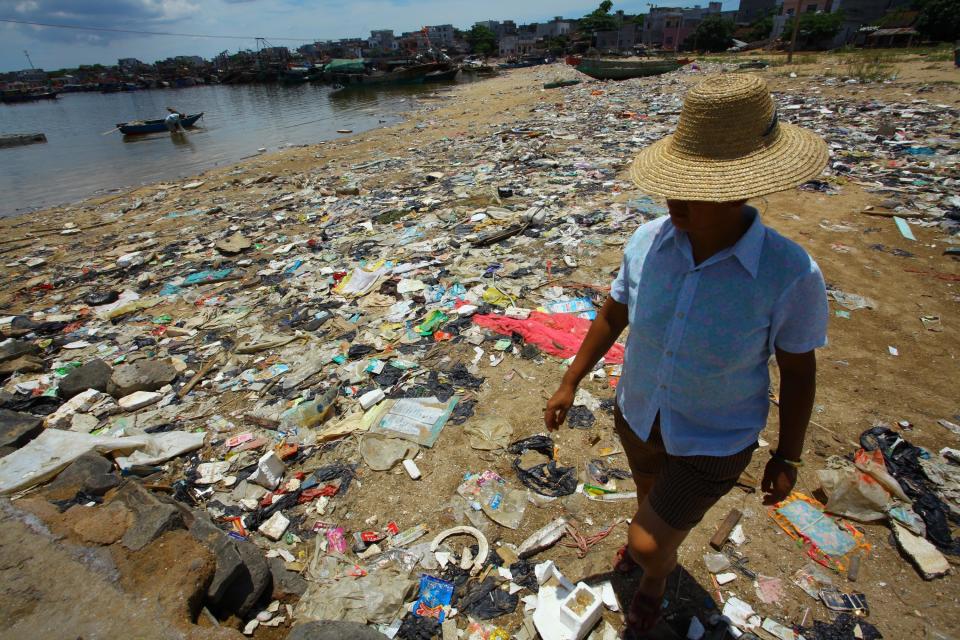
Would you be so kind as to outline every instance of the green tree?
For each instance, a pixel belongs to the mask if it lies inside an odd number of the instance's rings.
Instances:
[[[834,13],[804,13],[800,15],[798,42],[806,46],[813,46],[821,42],[832,38],[838,34],[843,24],[843,15],[842,10]],[[792,36],[794,16],[786,21],[781,38],[788,39]]]
[[[551,55],[559,57],[566,53],[570,43],[569,38],[565,35],[558,36],[544,38],[544,45]]]
[[[773,28],[773,18],[771,15],[767,15],[754,21],[754,22],[750,24],[750,31],[748,35],[749,42],[755,42],[769,38]]]
[[[496,34],[488,27],[484,25],[475,24],[470,31],[466,33],[465,39],[470,45],[473,53],[486,57],[492,54],[497,48],[497,41]]]
[[[733,21],[722,18],[718,15],[710,15],[702,20],[692,35],[687,38],[686,44],[698,50],[714,52],[727,50],[732,44],[732,36],[736,26]]]
[[[957,5],[957,0],[916,0],[914,7],[920,11],[915,27],[924,36],[937,41],[954,42],[960,39],[960,12]]]
[[[603,0],[597,9],[580,19],[579,24],[579,29],[586,33],[591,33],[599,31],[608,31],[618,29],[617,19],[609,13],[614,3],[610,0]]]

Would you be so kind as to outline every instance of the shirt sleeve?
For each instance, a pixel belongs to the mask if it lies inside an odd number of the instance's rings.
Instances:
[[[827,342],[827,327],[829,311],[824,280],[818,265],[811,258],[809,270],[793,282],[782,295],[775,309],[771,333],[771,352],[774,347],[790,353],[805,353],[824,346]]]
[[[628,265],[629,263],[626,250],[619,271],[611,286],[610,296],[617,302],[628,306],[629,294],[629,288]]]

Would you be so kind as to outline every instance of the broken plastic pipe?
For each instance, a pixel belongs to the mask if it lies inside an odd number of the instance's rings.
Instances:
[[[479,544],[478,552],[473,561],[473,566],[470,574],[475,575],[482,568],[487,559],[489,551],[488,541],[482,532],[473,527],[467,526],[458,526],[440,532],[432,541],[430,547],[430,552],[435,552],[443,540],[450,536],[462,534],[470,535],[476,538]]]

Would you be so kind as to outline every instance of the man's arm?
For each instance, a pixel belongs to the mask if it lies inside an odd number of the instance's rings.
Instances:
[[[816,357],[814,351],[796,354],[777,349],[776,358],[780,372],[780,404],[779,408],[780,428],[775,456],[771,458],[766,467],[761,488],[768,495],[764,502],[768,504],[778,502],[788,496],[795,484],[797,475],[797,465],[789,463],[801,461],[806,432],[812,412],[816,389]]]
[[[572,403],[578,384],[594,367],[613,345],[628,324],[627,306],[608,297],[591,326],[574,360],[563,377],[559,388],[548,402],[545,412],[545,424],[548,430],[556,430],[561,426]]]

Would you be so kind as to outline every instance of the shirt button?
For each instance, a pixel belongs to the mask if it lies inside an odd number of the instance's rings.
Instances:
[[[665,353],[666,356],[671,357],[673,356],[673,351],[669,350]]]
[[[678,312],[676,315],[676,316],[678,319],[682,319],[684,317],[684,313],[682,312]]]

